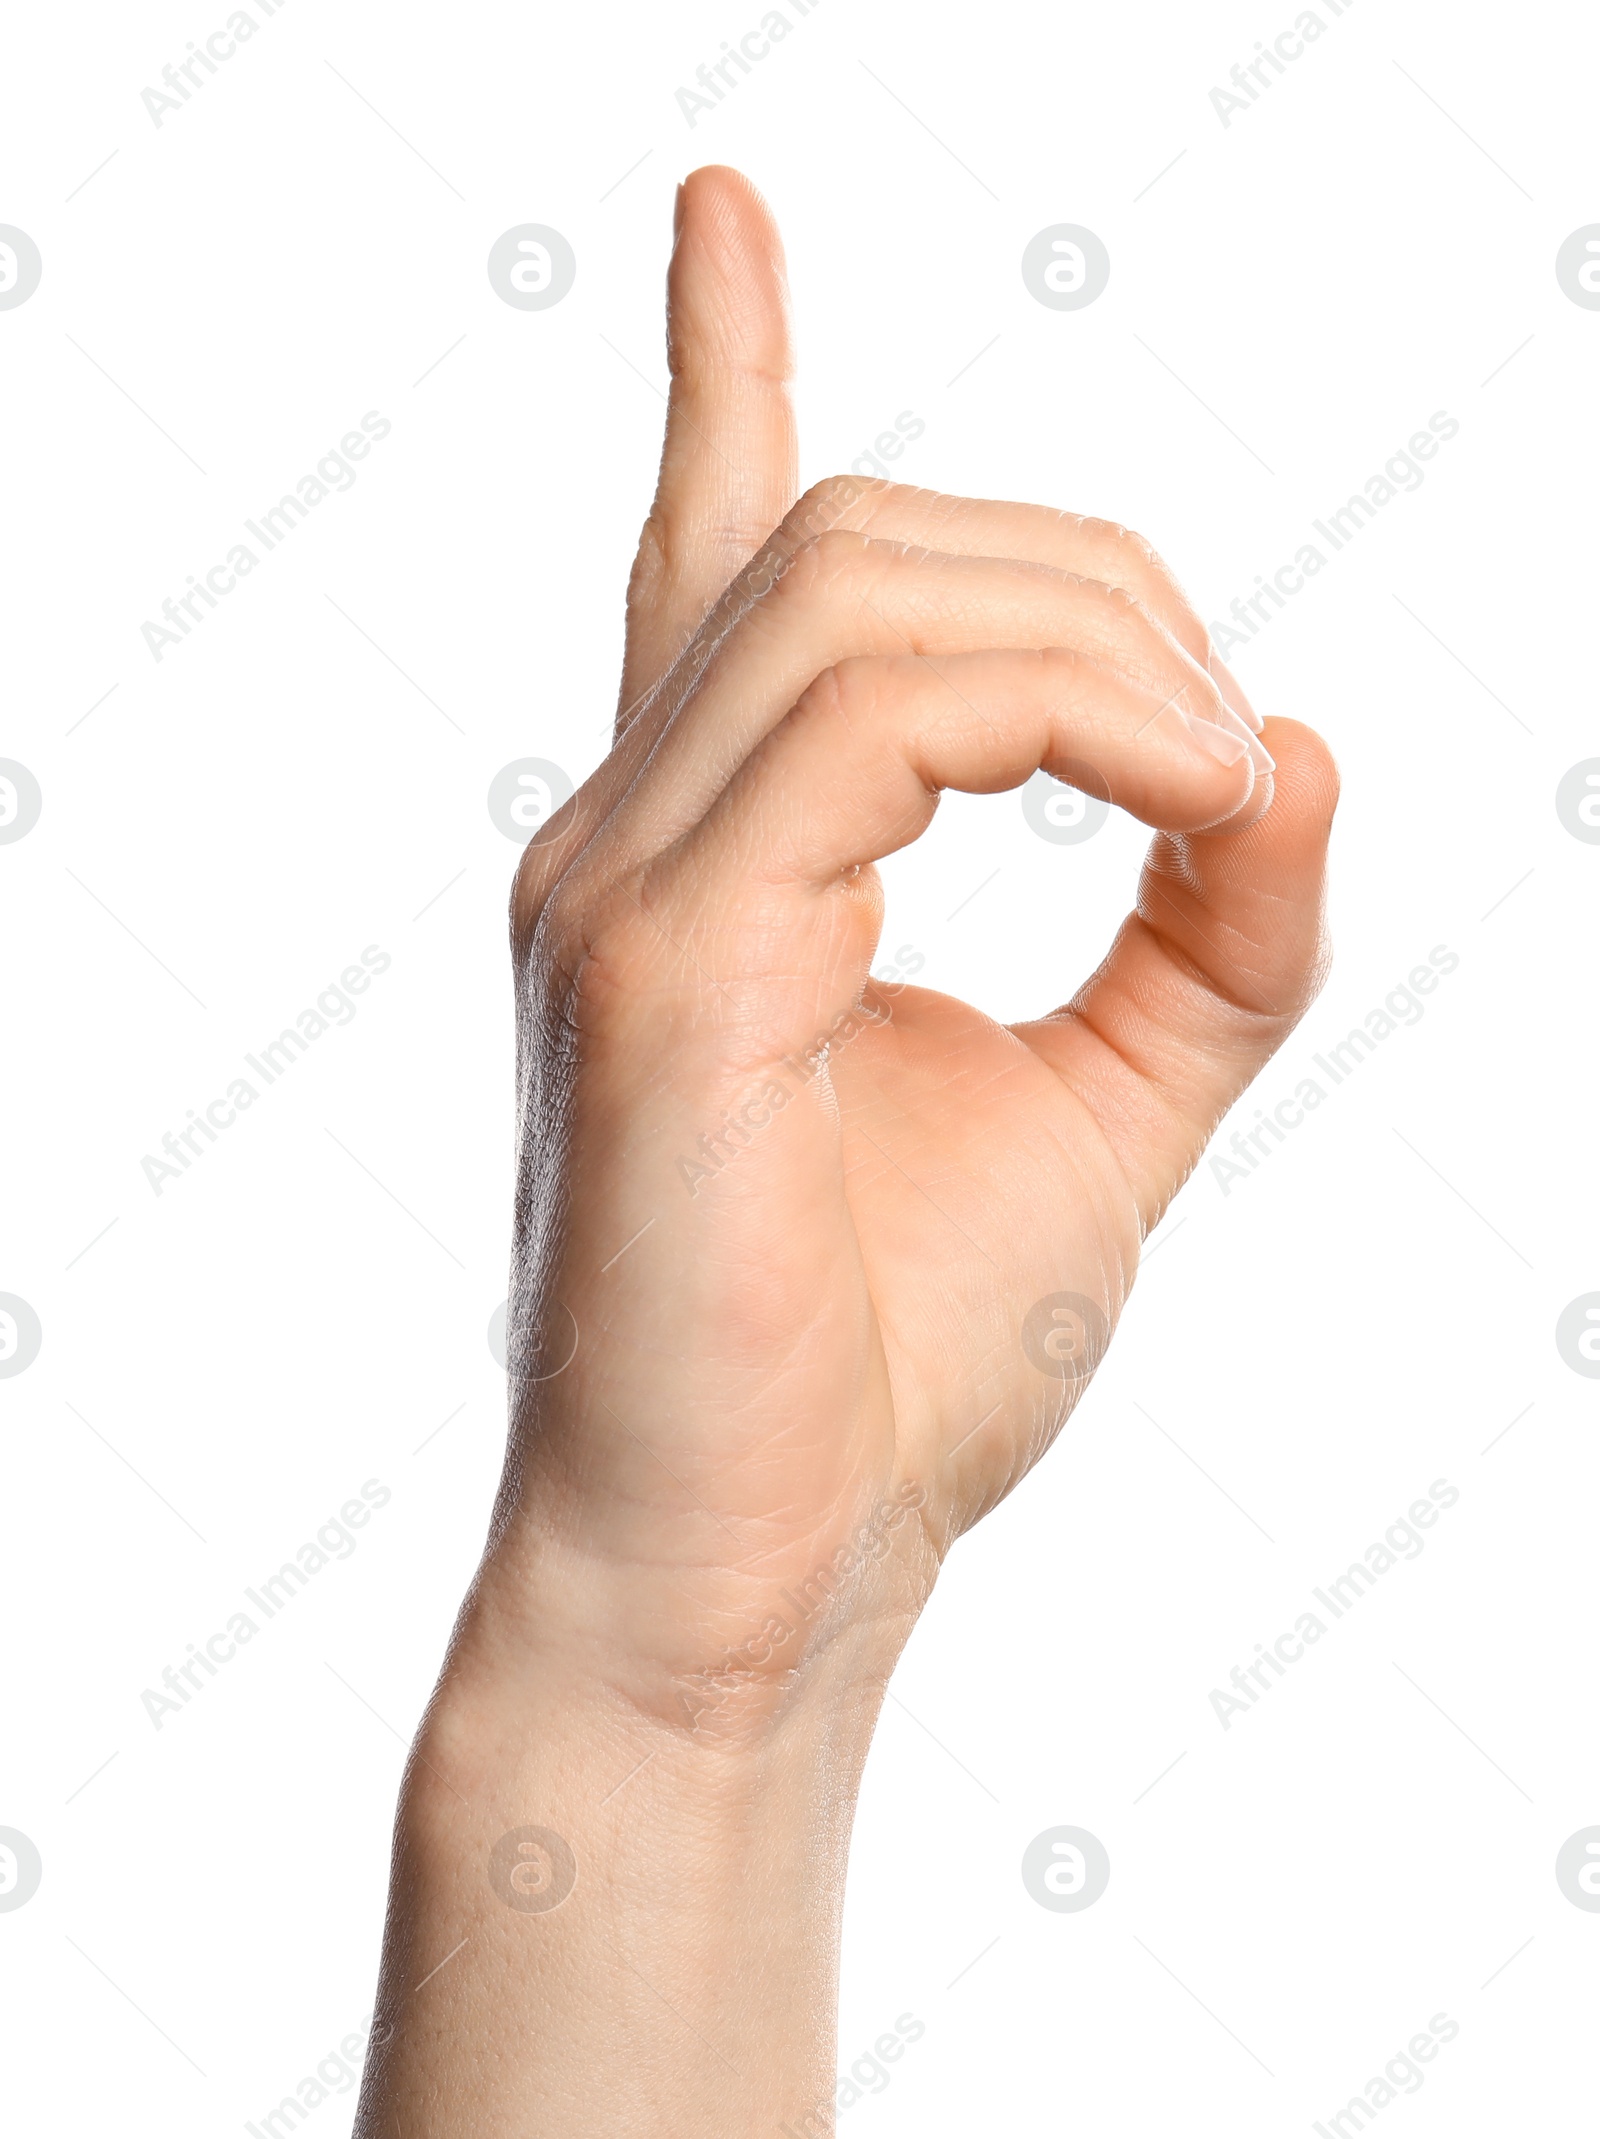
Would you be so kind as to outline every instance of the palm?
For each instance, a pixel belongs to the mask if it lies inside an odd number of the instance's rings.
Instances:
[[[956,1531],[966,1527],[1002,1497],[1047,1446],[1082,1387],[1083,1376],[1064,1360],[1059,1375],[1044,1371],[1024,1346],[1024,1324],[1035,1304],[1061,1292],[1083,1295],[1114,1318],[1121,1296],[1106,1298],[1106,1283],[1133,1274],[1142,1227],[1135,1197],[1101,1126],[1067,1081],[1014,1034],[968,1005],[928,990],[907,988],[893,999],[891,1023],[863,1034],[837,1064],[846,1188],[868,1294],[875,1304],[893,1395],[900,1460],[917,1478],[937,1482]]]

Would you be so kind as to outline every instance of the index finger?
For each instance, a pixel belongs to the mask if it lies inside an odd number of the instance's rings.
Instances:
[[[796,495],[797,439],[789,386],[793,365],[785,262],[778,231],[764,200],[743,173],[710,165],[690,174],[679,190],[667,293],[667,334],[671,384],[658,486],[641,538],[629,588],[627,644],[619,723],[681,653],[715,599],[783,518]]]

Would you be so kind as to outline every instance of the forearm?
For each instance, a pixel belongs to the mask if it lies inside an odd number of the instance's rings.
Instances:
[[[586,2134],[754,2134],[832,2126],[838,1945],[844,1875],[857,1786],[887,1667],[864,1669],[858,1639],[763,1711],[670,1720],[666,1701],[644,1705],[610,1687],[589,1656],[534,1652],[484,1628],[481,1601],[468,1622],[409,1769],[397,1823],[394,1881],[374,2042],[358,2126],[362,2139],[583,2139]],[[558,1837],[570,1849],[572,1882],[559,1848],[535,1836],[507,1839],[528,1828]]]

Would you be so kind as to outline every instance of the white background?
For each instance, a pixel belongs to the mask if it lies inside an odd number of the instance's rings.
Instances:
[[[1437,2012],[1461,2032],[1377,2125],[1414,2134],[1585,2130],[1600,1924],[1557,1891],[1555,1851],[1600,1814],[1594,1691],[1596,1396],[1554,1346],[1557,1314],[1600,1281],[1592,1117],[1597,849],[1562,829],[1556,782],[1600,746],[1592,657],[1598,315],[1557,288],[1556,247],[1600,212],[1591,102],[1600,24],[1579,8],[1355,4],[1225,129],[1208,92],[1295,18],[1294,3],[962,11],[824,1],[691,131],[674,91],[761,18],[760,2],[590,12],[289,3],[157,129],[139,94],[227,16],[223,0],[12,19],[0,214],[38,242],[45,279],[1,324],[7,755],[39,779],[43,817],[0,857],[10,1038],[1,1286],[37,1310],[43,1350],[0,1390],[9,1640],[1,1820],[38,1844],[44,1883],[0,1928],[18,2130],[212,2136],[269,2113],[370,2010],[396,1778],[484,1529],[503,1429],[503,1383],[484,1330],[505,1289],[512,1121],[505,899],[515,852],[484,806],[494,773],[528,754],[586,775],[606,747],[628,558],[653,480],[665,379],[658,306],[675,180],[705,160],[750,171],[782,218],[796,292],[806,481],[845,466],[907,409],[927,425],[894,472],[938,489],[1037,500],[1126,520],[1157,542],[1211,620],[1443,409],[1460,435],[1233,660],[1257,706],[1316,723],[1342,760],[1330,988],[1230,1126],[1249,1126],[1438,944],[1460,959],[1425,1007],[1229,1195],[1204,1166],[1164,1224],[1107,1366],[1043,1469],[956,1552],[897,1678],[865,1781],[848,1906],[841,2064],[909,2010],[927,2029],[846,2132],[1294,2133],[1336,2112]],[[1120,818],[1081,848],[1036,840],[1014,796],[950,799],[921,847],[889,865],[884,955],[914,945],[928,981],[1012,1017],[1056,1004],[1094,963],[1130,897],[1142,832]],[[159,664],[139,630],[371,409],[393,424],[358,472]],[[1225,1732],[1207,1698],[1438,1478],[1460,1502],[1289,1675]],[[393,1496],[336,1562],[157,1731],[140,1698],[369,1478]],[[369,944],[393,962],[335,1029],[157,1197],[140,1165]],[[1111,1852],[1110,1890],[1082,1915],[1039,1909],[1018,1875],[1029,1839],[1055,1824],[1087,1826]],[[1109,290],[1085,312],[1045,310],[1018,273],[1027,239],[1062,220],[1098,231],[1113,260]],[[549,312],[511,310],[484,274],[492,240],[527,220],[564,231],[579,260],[573,293]],[[308,2116],[312,2139],[348,2129],[348,2092]]]

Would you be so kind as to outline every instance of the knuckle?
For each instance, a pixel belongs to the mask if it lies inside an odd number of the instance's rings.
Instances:
[[[550,1038],[593,1040],[616,1028],[619,1012],[644,998],[657,945],[638,902],[622,884],[599,891],[585,881],[582,872],[570,871],[545,900],[529,945],[522,975],[537,1025]]]
[[[1063,687],[1083,676],[1093,676],[1100,671],[1101,664],[1084,650],[1070,645],[1052,645],[1038,649],[1035,656],[1049,678],[1059,678]]]
[[[785,524],[732,582],[702,628],[701,641],[718,641],[745,618],[785,612],[797,599],[808,598],[835,582],[847,565],[872,547],[866,534],[831,526],[804,533]]]
[[[1165,673],[1171,662],[1171,643],[1165,628],[1141,592],[1114,579],[1086,579],[1079,582],[1080,589],[1099,609],[1098,627],[1110,643],[1122,649],[1123,658],[1134,659],[1155,674]]]
[[[523,941],[530,940],[548,905],[559,875],[549,854],[540,847],[530,844],[522,853],[514,874],[511,907],[515,934]]]
[[[570,873],[557,879],[534,880],[537,887],[531,893],[527,912],[521,916],[525,977],[547,983],[551,977],[571,967],[573,952],[581,943],[583,902]],[[519,897],[523,887],[519,870]]]
[[[783,524],[785,530],[791,530],[802,540],[822,533],[839,525],[856,505],[872,494],[883,492],[893,487],[883,481],[836,473],[824,478],[811,486],[791,509]]]
[[[580,853],[572,838],[584,792],[580,790],[557,810],[523,849],[514,872],[510,909],[514,944],[520,949],[528,944],[556,890],[564,883]]]
[[[863,561],[871,554],[874,545],[866,534],[832,527],[807,538],[794,553],[788,570],[772,592],[783,605],[826,597],[860,570]]]
[[[1125,577],[1148,605],[1170,617],[1187,645],[1197,632],[1202,641],[1205,634],[1170,568],[1154,545],[1139,532],[1113,520],[1073,515],[1070,523],[1077,535],[1100,556],[1111,575]]]
[[[1079,533],[1087,540],[1116,558],[1127,571],[1145,577],[1152,572],[1165,576],[1165,568],[1155,548],[1144,536],[1120,522],[1098,517],[1083,517],[1076,522]]]
[[[1116,561],[1113,568],[1123,574],[1137,593],[1142,606],[1165,625],[1186,649],[1203,663],[1210,653],[1209,635],[1172,572],[1154,545],[1138,532],[1114,521],[1096,520],[1083,523]]]
[[[833,722],[847,729],[874,723],[887,695],[892,695],[901,679],[896,671],[903,665],[893,657],[850,655],[831,663],[820,671],[797,700],[791,717],[795,726]],[[903,666],[913,670],[915,663],[908,660]]]
[[[1113,579],[1086,577],[1078,579],[1078,586],[1105,609],[1124,614],[1141,608],[1139,597],[1134,590]]]
[[[817,571],[829,574],[847,569],[871,551],[872,541],[865,533],[836,527],[819,532],[807,545],[804,553],[811,559]]]

